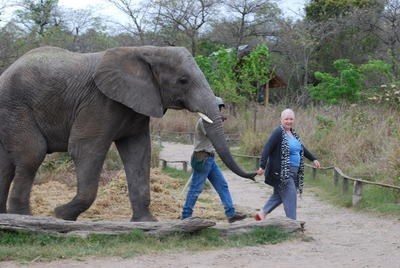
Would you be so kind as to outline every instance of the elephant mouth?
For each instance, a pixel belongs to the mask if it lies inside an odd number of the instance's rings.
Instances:
[[[173,105],[169,105],[167,109],[182,110],[185,108],[179,106]]]

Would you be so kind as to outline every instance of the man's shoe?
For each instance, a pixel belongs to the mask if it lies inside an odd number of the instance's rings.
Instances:
[[[228,222],[231,223],[245,219],[247,216],[247,215],[240,213],[235,213],[235,215],[232,215],[234,216],[228,218]]]

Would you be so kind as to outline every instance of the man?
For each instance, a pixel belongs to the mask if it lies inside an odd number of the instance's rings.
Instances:
[[[183,207],[181,219],[184,219],[192,216],[194,206],[204,187],[207,177],[218,194],[224,207],[225,215],[226,215],[229,223],[245,219],[246,215],[235,211],[227,182],[215,160],[215,151],[213,146],[207,135],[203,125],[203,119],[200,118],[196,125],[194,139],[194,152],[192,156],[191,163],[193,172],[190,187]],[[216,102],[219,108],[223,121],[226,119],[222,114],[222,108],[225,107],[223,100],[216,96]]]

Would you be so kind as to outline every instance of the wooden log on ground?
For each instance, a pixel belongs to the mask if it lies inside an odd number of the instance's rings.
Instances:
[[[115,234],[128,233],[135,229],[143,230],[145,233],[154,234],[167,234],[177,232],[193,232],[210,227],[215,225],[215,222],[199,218],[190,218],[183,220],[152,222],[134,222],[100,221],[93,222],[73,221],[68,221],[51,217],[31,216],[12,214],[0,214],[0,230],[21,231],[45,233],[49,233],[59,235],[69,235],[86,236],[93,233],[100,234]]]
[[[224,235],[238,234],[248,232],[257,227],[276,226],[288,232],[304,231],[304,222],[291,220],[285,217],[275,218],[269,218],[262,222],[257,222],[253,220],[247,220],[231,224],[227,223],[221,223],[217,225],[215,222],[197,217],[193,217],[182,220],[177,220],[154,222],[129,222],[107,221],[98,221],[94,222],[88,221],[68,221],[52,217],[32,216],[12,214],[0,214],[0,230],[13,231],[19,231],[39,233],[46,233],[64,236],[72,235],[86,237],[90,234],[117,234],[128,233],[138,228],[148,234],[155,235],[164,235],[178,232],[191,233],[208,228],[214,228],[220,231]]]
[[[275,218],[270,217],[262,221],[244,221],[236,222],[232,224],[217,225],[213,228],[220,230],[224,234],[228,235],[244,233],[248,232],[257,227],[265,227],[272,226],[277,227],[291,233],[294,232],[304,231],[305,222],[301,221],[293,220],[286,217],[273,217]]]

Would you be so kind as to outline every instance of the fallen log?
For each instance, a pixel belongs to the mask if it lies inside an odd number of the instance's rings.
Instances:
[[[39,233],[47,233],[57,235],[72,235],[84,237],[90,234],[115,234],[128,233],[136,229],[142,230],[146,233],[154,235],[170,234],[178,232],[191,233],[207,228],[214,228],[221,231],[221,233],[227,235],[247,232],[254,228],[258,227],[275,226],[290,232],[302,231],[304,228],[304,222],[294,221],[287,218],[271,218],[264,222],[246,221],[238,222],[231,224],[225,223],[221,223],[216,226],[215,222],[197,217],[193,217],[182,220],[177,220],[154,222],[129,222],[107,221],[98,221],[94,222],[88,221],[68,221],[52,217],[35,216],[31,216],[12,214],[0,214],[0,230],[15,231],[21,231]]]
[[[270,226],[277,227],[286,231],[290,233],[295,232],[303,232],[305,223],[304,221],[300,221],[294,220],[284,217],[276,217],[272,218],[268,218],[263,221],[243,221],[237,222],[233,224],[228,225],[224,224],[211,227],[220,230],[223,234],[227,235],[243,233],[249,232],[251,230],[258,227],[266,227]]]
[[[115,234],[128,233],[135,229],[139,229],[150,234],[168,234],[176,232],[195,232],[215,225],[215,222],[195,217],[182,220],[155,222],[129,222],[107,221],[86,222],[82,221],[68,221],[51,217],[35,216],[31,216],[12,214],[0,214],[0,230],[19,231],[46,233],[62,235],[67,235],[86,236],[93,233],[100,234]]]

